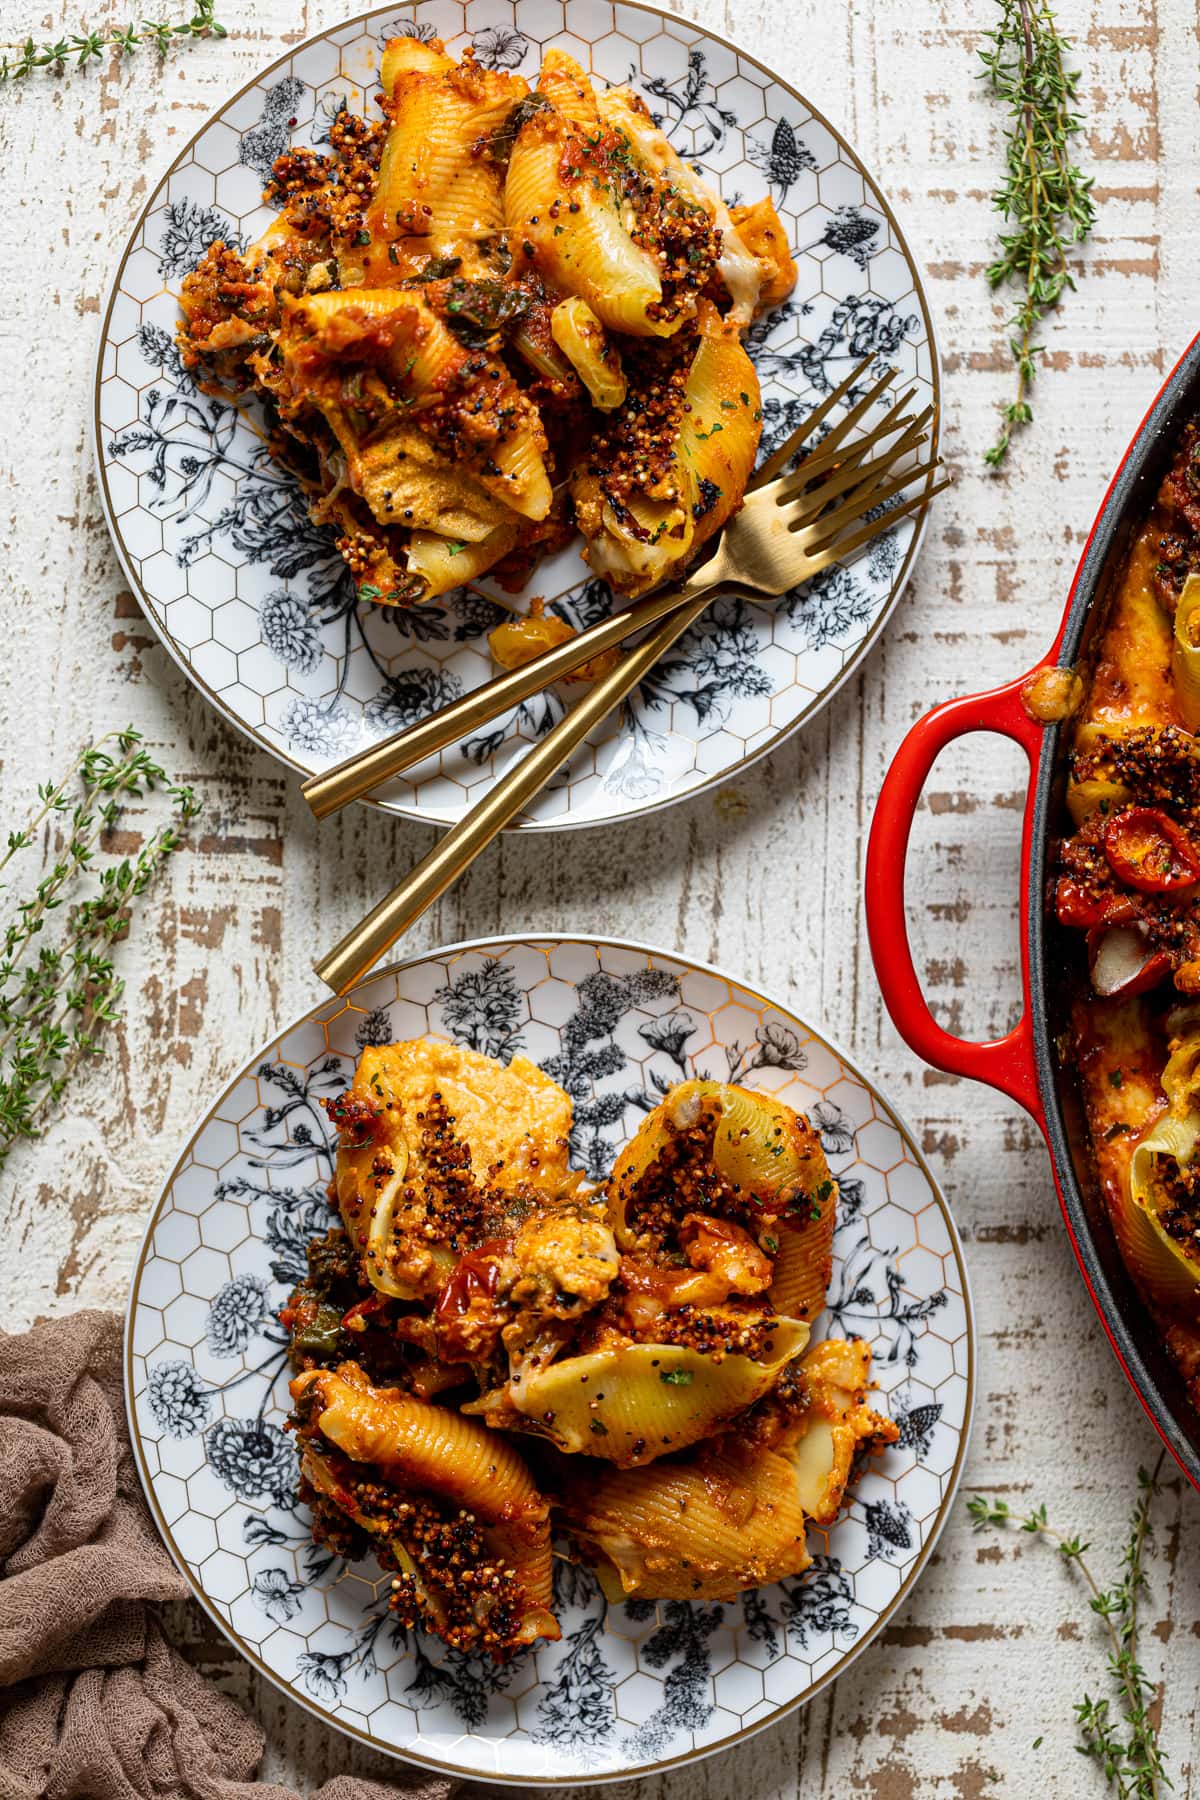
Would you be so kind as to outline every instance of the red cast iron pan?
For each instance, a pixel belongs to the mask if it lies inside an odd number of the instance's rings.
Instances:
[[[1200,1414],[1189,1404],[1182,1380],[1164,1350],[1117,1252],[1091,1166],[1080,1102],[1071,1071],[1062,1067],[1053,1047],[1086,970],[1078,935],[1060,930],[1046,906],[1047,846],[1067,825],[1064,808],[1066,733],[1031,720],[1021,701],[1026,684],[1044,667],[1085,667],[1128,547],[1149,511],[1183,424],[1200,409],[1200,336],[1196,337],[1163,385],[1108,487],[1072,584],[1058,635],[1038,665],[1004,687],[944,703],[923,717],[906,735],[883,782],[873,821],[866,865],[866,913],[871,950],[883,997],[896,1027],[912,1049],[934,1066],[990,1084],[1024,1106],[1045,1136],[1064,1219],[1080,1271],[1116,1356],[1162,1439],[1193,1485],[1200,1488]],[[1007,1036],[984,1044],[959,1039],[936,1024],[922,993],[908,939],[905,911],[905,860],[913,818],[926,779],[938,753],[958,737],[978,731],[997,733],[1018,742],[1029,757],[1030,779],[1024,813],[1021,878],[1023,1016]]]

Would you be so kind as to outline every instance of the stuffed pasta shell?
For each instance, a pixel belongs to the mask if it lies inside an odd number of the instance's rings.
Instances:
[[[353,458],[363,437],[383,442],[393,464],[409,454],[403,428],[423,434],[451,466],[453,482],[459,464],[500,506],[535,520],[545,517],[552,497],[544,462],[546,442],[538,414],[520,392],[502,362],[485,351],[469,349],[446,324],[420,289],[370,289],[309,296],[285,304],[280,343],[283,365],[296,399],[307,397],[336,425],[348,419],[350,435],[342,448]],[[431,519],[401,504],[376,469],[365,495],[381,523],[431,525]],[[367,480],[352,462],[351,485]]]
[[[308,1245],[308,1272],[279,1315],[288,1330],[304,1487],[318,1538],[344,1556],[371,1550],[394,1575],[394,1607],[459,1648],[501,1656],[556,1631],[548,1574],[551,1515],[576,1551],[595,1563],[610,1598],[719,1598],[805,1569],[805,1522],[833,1519],[863,1451],[885,1448],[897,1431],[870,1403],[870,1350],[865,1344],[809,1341],[827,1279],[837,1192],[815,1131],[778,1096],[704,1078],[681,1083],[647,1114],[598,1189],[572,1167],[573,1100],[553,1079],[519,1054],[506,1064],[464,1047],[422,1039],[365,1048],[349,1088],[325,1105],[338,1135],[330,1197],[340,1220]]]
[[[561,1635],[553,1614],[549,1507],[514,1448],[460,1414],[397,1389],[376,1389],[355,1363],[334,1370],[308,1371],[291,1382],[304,1476],[315,1510],[315,1534],[321,1542],[349,1528],[366,1536],[384,1567],[395,1570],[390,1603],[404,1624],[424,1623],[457,1650],[487,1653],[498,1661],[537,1639]]]
[[[750,324],[768,291],[773,305],[785,299],[795,282],[796,269],[770,198],[757,203],[757,209],[741,209],[754,234],[754,247],[744,239],[734,216],[721,197],[677,152],[664,132],[655,124],[643,99],[627,86],[606,91],[597,102],[603,121],[629,141],[642,166],[653,171],[659,180],[679,189],[710,217],[719,237],[714,269],[732,304],[728,318],[740,328]]]
[[[412,606],[488,576],[509,593],[522,588],[539,559],[581,532],[586,560],[616,590],[634,595],[678,574],[738,508],[753,466],[761,423],[760,391],[742,337],[764,308],[784,299],[796,275],[778,218],[768,197],[733,207],[678,153],[632,89],[598,87],[564,50],[549,49],[533,87],[516,71],[484,67],[470,50],[456,60],[438,38],[395,37],[384,48],[380,121],[339,113],[329,127],[329,154],[299,144],[278,157],[265,195],[277,217],[248,251],[217,242],[181,286],[183,364],[212,392],[256,392],[273,416],[269,448],[300,484],[313,525],[330,532],[364,602]]]
[[[770,1393],[808,1342],[810,1325],[792,1306],[816,1316],[827,1282],[835,1196],[819,1141],[804,1120],[776,1099],[728,1084],[695,1081],[681,1084],[651,1113],[618,1159],[608,1190],[608,1213],[620,1261],[617,1278],[568,1351],[519,1366],[505,1384],[470,1405],[495,1427],[537,1433],[566,1453],[588,1455],[627,1468],[668,1456],[723,1429]]]
[[[806,1522],[828,1526],[836,1517],[861,1452],[880,1453],[897,1440],[898,1427],[868,1404],[872,1352],[866,1343],[834,1339],[815,1346],[789,1367],[779,1389],[741,1424],[698,1448],[642,1468],[608,1470],[597,1479],[576,1479],[570,1463],[557,1465],[555,1504],[576,1542],[594,1563],[609,1599],[728,1599],[746,1588],[802,1573],[811,1560],[806,1541]]]
[[[526,110],[510,153],[505,190],[506,224],[524,254],[562,292],[582,298],[606,327],[636,337],[669,337],[694,316],[697,300],[713,277],[722,247],[711,201],[697,193],[695,183],[644,154],[622,118],[604,116],[588,76],[568,54],[552,49],[546,54],[533,103]]]
[[[739,1592],[803,1572],[812,1560],[806,1545],[806,1523],[792,1467],[784,1457],[765,1449],[747,1455],[723,1443],[704,1447],[685,1457],[642,1468],[610,1469],[587,1481],[569,1478],[556,1510],[584,1555],[593,1563],[610,1603],[633,1599],[731,1599]]]
[[[497,237],[505,220],[502,173],[494,160],[476,153],[476,146],[498,129],[529,92],[525,80],[506,71],[485,69],[469,56],[457,65],[436,40],[429,43],[407,37],[389,40],[384,52],[380,74],[390,126],[383,148],[376,193],[367,214],[366,228],[372,247],[416,239],[439,255],[458,252]],[[372,267],[385,267],[375,254]]]
[[[567,1160],[572,1106],[567,1094],[524,1057],[515,1057],[507,1068],[473,1051],[421,1041],[364,1050],[352,1086],[327,1108],[339,1131],[334,1189],[346,1235],[358,1251],[362,1277],[389,1308],[389,1330],[437,1367],[471,1374],[485,1386],[558,1353],[590,1309],[605,1299],[619,1264],[603,1203],[585,1190]]]
[[[326,1108],[338,1134],[334,1189],[345,1228],[361,1253],[365,1278],[379,1292],[400,1300],[437,1299],[463,1254],[500,1226],[507,1205],[528,1213],[534,1195],[549,1199],[571,1196],[579,1185],[568,1158],[572,1110],[568,1095],[532,1063],[517,1055],[507,1067],[468,1049],[422,1040],[364,1049],[352,1084]]]
[[[597,429],[572,474],[571,489],[577,522],[586,542],[585,557],[593,569],[621,593],[638,594],[674,577],[739,507],[754,465],[761,431],[761,398],[757,375],[735,328],[706,300],[699,309],[697,330],[681,334],[666,345],[625,352],[626,399]]]

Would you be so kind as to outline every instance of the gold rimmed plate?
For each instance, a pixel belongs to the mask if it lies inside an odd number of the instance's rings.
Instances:
[[[198,393],[174,346],[180,283],[211,242],[251,243],[273,216],[260,197],[274,158],[291,144],[322,145],[341,106],[372,111],[381,43],[394,34],[440,35],[456,55],[471,45],[481,62],[533,75],[549,45],[566,47],[603,83],[632,83],[678,147],[733,203],[771,192],[796,254],[800,277],[789,301],[752,327],[749,344],[764,391],[764,448],[769,451],[869,352],[875,374],[893,365],[921,407],[939,402],[938,356],[920,275],[890,206],[850,145],[810,103],[745,52],[691,23],[650,7],[593,0],[424,0],[376,10],[303,43],[232,98],[181,152],[144,207],[119,263],[103,317],[95,378],[95,446],[103,506],[126,577],[173,659],[228,720],[301,775],[316,773],[482,683],[493,672],[485,634],[504,614],[484,583],[411,610],[361,601],[330,537],[310,525],[297,485],[267,457],[261,418]],[[698,792],[746,767],[827,704],[876,640],[911,571],[924,527],[925,510],[898,523],[849,568],[835,567],[776,604],[720,600],[517,824],[546,829],[628,817]],[[553,691],[382,788],[374,799],[389,811],[439,824],[455,821],[522,750],[561,718],[563,698]],[[532,587],[573,626],[589,624],[612,607],[611,595],[589,576],[575,544],[537,568]]]
[[[387,968],[345,997],[313,1007],[250,1060],[208,1111],[173,1168],[150,1222],[131,1288],[126,1347],[127,1399],[138,1468],[159,1529],[205,1610],[253,1664],[301,1704],[358,1739],[434,1769],[530,1787],[644,1775],[730,1745],[811,1698],[864,1650],[910,1594],[948,1514],[964,1459],[974,1394],[974,1326],[961,1246],[944,1201],[910,1134],[883,1096],[810,1023],[725,974],[668,953],[615,941],[548,936],[462,944]],[[842,1194],[828,1304],[815,1332],[870,1339],[882,1405],[900,1425],[900,1442],[867,1468],[838,1524],[809,1540],[816,1559],[806,1575],[723,1603],[607,1605],[590,1573],[560,1562],[556,1598],[564,1636],[499,1667],[397,1626],[387,1610],[388,1581],[374,1564],[341,1565],[311,1543],[289,1434],[284,1339],[275,1315],[303,1270],[306,1241],[327,1228],[332,1146],[320,1100],[344,1086],[364,1045],[428,1034],[494,1056],[529,1055],[570,1091],[575,1103],[574,1161],[598,1179],[665,1087],[691,1076],[736,1080],[782,1096],[817,1126]]]

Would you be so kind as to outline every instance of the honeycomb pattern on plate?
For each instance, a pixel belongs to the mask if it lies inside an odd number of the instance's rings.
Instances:
[[[250,244],[273,217],[260,196],[273,159],[289,142],[321,144],[340,105],[371,110],[381,42],[398,33],[440,34],[456,54],[472,44],[482,60],[533,76],[548,45],[563,46],[604,82],[633,81],[674,141],[734,203],[771,191],[798,257],[799,279],[791,301],[754,327],[752,347],[764,390],[764,444],[778,443],[866,354],[917,387],[916,405],[937,397],[936,359],[918,273],[877,189],[848,145],[795,95],[746,58],[683,20],[601,0],[425,0],[417,7],[385,8],[301,46],[225,107],[181,155],[147,204],[118,269],[101,336],[94,413],[102,493],[113,537],[135,592],[171,654],[233,724],[304,774],[323,768],[491,677],[486,631],[501,617],[488,584],[408,612],[360,602],[329,537],[309,526],[297,488],[266,457],[259,414],[222,406],[195,391],[173,345],[179,283],[214,237]],[[738,770],[808,718],[858,664],[898,595],[916,549],[917,526],[903,519],[848,569],[835,568],[775,606],[720,600],[625,709],[595,734],[519,823],[546,826],[603,821],[677,799]],[[377,797],[392,810],[446,823],[458,817],[564,709],[555,692],[388,784]],[[572,546],[537,570],[531,586],[574,624],[591,622],[612,604]]]
[[[972,1398],[972,1328],[960,1248],[942,1197],[888,1104],[810,1027],[715,972],[639,948],[540,938],[457,948],[388,971],[301,1019],[229,1086],[185,1150],[152,1218],[134,1282],[126,1359],[130,1410],[142,1476],[165,1537],[209,1612],[245,1654],[303,1704],[379,1747],[440,1768],[527,1784],[642,1772],[726,1744],[807,1698],[879,1630],[919,1570],[947,1513],[962,1458]],[[519,1051],[547,1067],[575,1099],[574,1158],[597,1177],[665,1086],[691,1075],[740,1080],[782,1095],[817,1125],[842,1193],[829,1305],[817,1328],[870,1338],[884,1405],[901,1425],[901,1443],[869,1467],[839,1523],[809,1541],[817,1560],[806,1576],[725,1605],[660,1603],[606,1608],[591,1576],[560,1565],[563,1638],[498,1671],[421,1635],[396,1635],[386,1612],[386,1580],[372,1567],[335,1565],[310,1545],[304,1512],[294,1504],[295,1452],[281,1426],[288,1410],[282,1334],[274,1316],[303,1265],[303,1244],[329,1220],[324,1192],[333,1160],[318,1099],[345,1084],[362,1045],[427,1034],[506,1058]]]

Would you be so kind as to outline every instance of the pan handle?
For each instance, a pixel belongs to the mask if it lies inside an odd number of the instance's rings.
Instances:
[[[1029,757],[1031,779],[1025,807],[1022,858],[1022,892],[1026,887],[1032,829],[1033,773],[1044,727],[1025,710],[1022,697],[1033,675],[1027,674],[1001,688],[947,702],[922,717],[906,735],[885,777],[876,806],[867,852],[865,905],[871,952],[884,1001],[898,1031],[914,1051],[932,1065],[989,1084],[1019,1102],[1044,1128],[1028,1004],[1028,975],[1024,940],[1022,950],[1025,1009],[1015,1027],[1003,1037],[985,1044],[961,1039],[943,1029],[932,1017],[913,962],[905,910],[905,861],[913,820],[926,779],[939,752],[957,738],[980,730],[1006,736],[1019,743]]]

